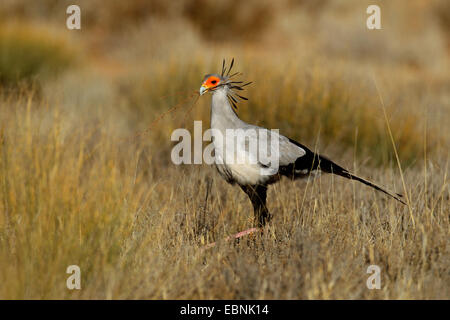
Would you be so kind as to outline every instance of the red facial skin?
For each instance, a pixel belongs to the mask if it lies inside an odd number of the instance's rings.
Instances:
[[[214,76],[209,76],[203,83],[203,85],[207,87],[209,89],[211,89],[215,87],[220,83],[220,79],[218,77]]]

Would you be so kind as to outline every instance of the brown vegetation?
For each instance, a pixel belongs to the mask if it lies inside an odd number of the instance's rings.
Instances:
[[[449,145],[450,134],[448,29],[445,16],[438,8],[446,1],[435,1],[428,7],[424,1],[382,2],[382,31],[368,31],[365,27],[365,1],[277,1],[221,2],[216,8],[208,1],[197,7],[193,1],[111,1],[78,1],[82,9],[82,31],[65,30],[65,1],[44,1],[34,2],[15,0],[0,4],[1,31],[0,45],[0,284],[0,298],[127,299],[324,299],[449,298]],[[209,126],[209,96],[191,105],[205,73],[219,72],[222,58],[236,58],[236,69],[254,84],[245,92],[250,101],[239,105],[238,114],[248,122],[273,128],[320,151],[360,175],[408,196],[407,207],[358,184],[327,175],[294,183],[283,181],[269,189],[269,207],[275,218],[264,234],[250,236],[237,243],[222,243],[224,237],[252,226],[252,206],[239,188],[230,187],[207,165],[174,166],[170,160],[172,130],[181,127],[191,128],[194,120],[203,120],[204,130]],[[78,264],[82,271],[81,290],[66,289],[66,266]],[[382,290],[367,290],[367,269],[372,263],[381,266]],[[157,122],[152,121],[178,103],[180,107]],[[396,158],[387,127],[391,127],[400,162]],[[218,246],[206,251],[199,250],[204,244],[218,240]],[[386,106],[386,122],[375,82]],[[24,49],[37,55],[13,54]],[[8,39],[3,30],[17,33]],[[398,165],[404,176],[404,187]]]

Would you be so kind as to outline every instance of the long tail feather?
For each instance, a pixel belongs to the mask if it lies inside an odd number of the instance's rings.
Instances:
[[[400,194],[396,193],[394,194],[367,180],[357,176],[347,171],[347,170],[328,159],[322,156],[316,154],[315,157],[318,161],[318,165],[322,171],[345,177],[345,178],[358,181],[379,191],[384,193],[389,196],[406,205],[406,203],[399,198],[404,197]]]

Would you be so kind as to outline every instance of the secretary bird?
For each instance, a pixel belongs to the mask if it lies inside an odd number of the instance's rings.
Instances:
[[[252,82],[244,83],[240,81],[233,81],[232,78],[240,73],[229,75],[234,63],[233,59],[227,72],[224,59],[221,75],[215,74],[209,74],[204,77],[199,94],[212,93],[211,114],[211,125],[215,159],[214,163],[220,175],[229,183],[239,185],[248,196],[253,206],[255,219],[258,227],[262,227],[272,218],[266,205],[267,189],[269,185],[278,181],[284,176],[292,180],[308,176],[311,172],[319,170],[326,173],[331,173],[351,180],[355,180],[384,193],[404,204],[401,199],[402,195],[392,193],[363,178],[357,176],[327,158],[312,151],[305,146],[291,139],[264,128],[249,124],[240,119],[236,112],[239,99],[248,100],[236,92]],[[276,150],[270,147],[271,156],[278,164],[275,170],[263,170],[268,168],[267,159],[258,158],[261,154],[251,149],[252,142],[259,146],[262,141],[270,145],[275,140]],[[240,130],[245,133],[245,139],[229,140],[223,138],[231,131]]]

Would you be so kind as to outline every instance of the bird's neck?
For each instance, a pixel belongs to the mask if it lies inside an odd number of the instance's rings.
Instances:
[[[237,127],[241,124],[242,120],[240,120],[235,112],[232,107],[227,97],[227,88],[217,90],[212,94],[211,115],[211,128],[216,129],[223,131]]]

